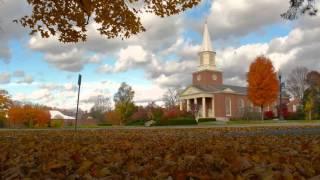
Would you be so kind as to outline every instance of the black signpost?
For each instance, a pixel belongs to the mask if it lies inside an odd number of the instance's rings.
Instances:
[[[79,74],[78,79],[78,91],[77,106],[76,111],[75,126],[75,132],[77,130],[77,126],[78,116],[79,102],[80,93],[81,81],[82,77],[81,74]]]

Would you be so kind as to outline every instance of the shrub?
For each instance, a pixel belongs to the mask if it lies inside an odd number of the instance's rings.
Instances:
[[[275,116],[273,111],[265,111],[264,114],[264,118],[267,120],[273,119]]]
[[[113,125],[120,125],[122,121],[121,118],[121,114],[117,111],[113,110],[115,111],[109,111],[105,113],[106,118],[107,122]]]
[[[135,120],[137,121],[132,121],[125,124],[128,126],[142,126],[146,123],[145,122],[144,120]]]
[[[209,122],[216,121],[216,118],[199,118],[198,121],[198,123],[203,122]]]
[[[96,125],[101,126],[112,126],[112,124],[104,122],[100,122],[102,123],[99,123]]]
[[[55,120],[51,120],[50,125],[52,128],[62,128],[64,125],[64,120],[62,119],[53,119]]]
[[[0,112],[0,128],[3,128],[4,127],[7,120],[7,119],[4,112]]]
[[[157,122],[160,122],[163,117],[164,113],[164,112],[163,108],[155,106],[149,106],[151,107],[147,107],[148,115],[149,120],[153,120]]]
[[[166,121],[162,121],[157,124],[157,125],[164,126],[169,125],[167,126],[173,125],[171,126],[178,125],[196,125],[197,123],[197,122],[194,118],[190,117],[182,117],[178,118],[170,119]]]
[[[139,121],[144,121],[142,122],[148,121],[148,113],[146,109],[142,107],[138,107],[137,111],[130,117],[130,122],[127,123]]]
[[[242,118],[240,119],[245,120],[256,120],[261,119],[261,113],[255,110],[257,109],[250,107],[246,107],[243,109]]]
[[[286,120],[301,120],[305,119],[305,115],[303,111],[300,109],[299,108],[297,112],[289,112],[287,117]]]
[[[165,109],[164,114],[162,120],[162,121],[166,121],[170,119],[172,119],[184,117],[188,117],[192,118],[193,117],[192,113],[186,111],[182,111],[178,108],[174,107],[176,108]]]
[[[11,124],[21,126],[19,125],[23,125],[31,128],[35,126],[38,127],[47,127],[50,120],[50,115],[49,111],[41,107],[29,105],[26,105],[22,106],[15,106],[10,108],[8,112],[9,120]]]

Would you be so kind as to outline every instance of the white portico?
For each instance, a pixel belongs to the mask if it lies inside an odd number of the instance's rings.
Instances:
[[[189,87],[184,91],[180,94],[180,110],[184,110],[185,109],[188,111],[197,111],[197,118],[213,118],[215,117],[214,106],[214,94],[205,92],[197,88],[193,87]]]

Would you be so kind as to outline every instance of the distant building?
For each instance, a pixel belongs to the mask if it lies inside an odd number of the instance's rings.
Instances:
[[[75,120],[75,117],[68,116],[64,114],[59,111],[55,110],[51,110],[49,111],[51,119],[56,119],[71,120]]]
[[[228,120],[231,118],[237,118],[242,116],[246,107],[250,107],[255,110],[259,112],[259,108],[253,107],[253,104],[248,100],[247,95],[247,88],[239,86],[227,85],[223,83],[223,72],[217,68],[216,63],[216,52],[213,50],[207,24],[205,24],[204,28],[203,37],[203,41],[201,49],[199,53],[199,63],[198,70],[192,74],[192,85],[188,86],[180,95],[180,109],[190,111],[192,107],[199,106],[198,118],[215,118],[218,120]],[[266,111],[271,110],[275,111],[276,102],[271,106],[265,108]]]

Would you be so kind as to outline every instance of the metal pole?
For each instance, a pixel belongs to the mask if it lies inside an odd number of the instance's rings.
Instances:
[[[279,84],[280,82],[279,86],[280,84],[279,92],[280,90],[279,95],[280,93],[279,100],[279,119],[282,120],[283,120],[282,113],[282,82],[281,81],[282,77],[280,73],[279,75]]]
[[[81,74],[79,74],[78,79],[78,92],[77,105],[76,112],[75,127],[75,131],[77,131],[77,125],[78,117],[79,103],[80,92],[81,82]]]

